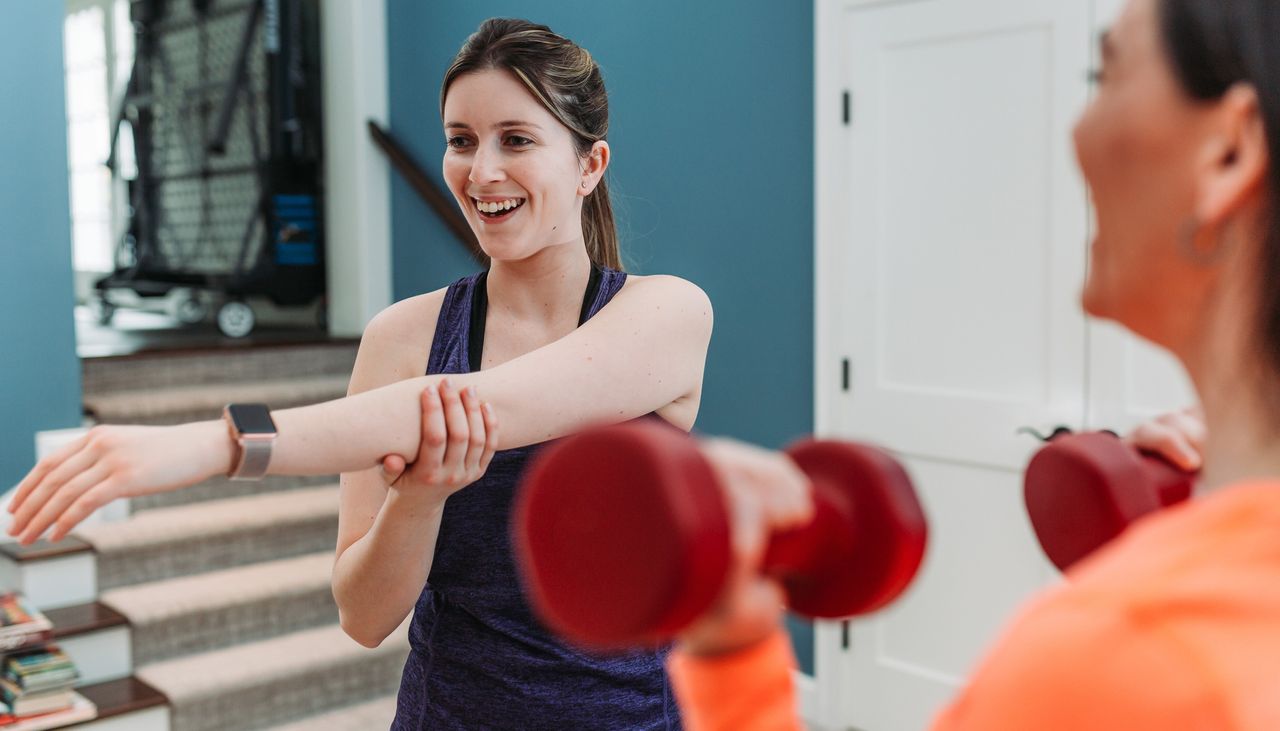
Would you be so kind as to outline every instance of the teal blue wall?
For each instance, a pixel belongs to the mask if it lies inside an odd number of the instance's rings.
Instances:
[[[0,3],[0,135],[0,375],[0,493],[14,485],[33,464],[35,431],[79,425],[81,409],[79,363],[75,351],[62,43],[63,2],[49,0],[10,0]]]
[[[717,314],[698,429],[777,446],[812,429],[813,271],[813,3],[772,0],[436,0],[388,0],[390,128],[437,181],[444,146],[437,104],[440,80],[455,51],[486,16],[522,17],[546,24],[590,50],[602,66],[611,97],[612,185],[621,221],[625,262],[637,273],[673,273],[695,281],[708,292]],[[406,184],[396,177],[393,181],[393,274],[396,299],[437,288],[475,269],[472,263]]]

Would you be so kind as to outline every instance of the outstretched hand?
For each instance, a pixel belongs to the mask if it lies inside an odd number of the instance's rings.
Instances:
[[[8,507],[14,518],[9,531],[24,545],[32,543],[53,525],[50,540],[58,541],[97,509],[114,499],[168,491],[194,484],[229,470],[232,449],[225,425],[220,420],[162,427],[144,426],[96,426],[84,436],[41,460],[20,483]]]
[[[399,455],[389,455],[381,461],[383,477],[389,488],[407,496],[419,497],[442,503],[452,494],[479,479],[487,469],[498,445],[499,424],[491,406],[481,401],[474,387],[467,387],[460,394],[447,378],[435,386],[426,387],[420,397],[422,431],[418,453],[411,464]]]

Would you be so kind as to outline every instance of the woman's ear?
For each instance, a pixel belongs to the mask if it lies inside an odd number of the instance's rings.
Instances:
[[[609,164],[611,152],[608,142],[601,140],[595,142],[584,161],[582,168],[582,175],[578,193],[584,197],[591,194],[599,184]]]
[[[1212,127],[1212,136],[1206,149],[1205,164],[1201,167],[1202,181],[1197,192],[1196,211],[1198,219],[1207,227],[1215,229],[1231,218],[1264,187],[1270,162],[1266,133],[1256,90],[1251,84],[1237,83],[1219,101]]]

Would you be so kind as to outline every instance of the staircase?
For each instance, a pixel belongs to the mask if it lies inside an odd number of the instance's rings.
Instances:
[[[56,627],[87,613],[101,621],[80,621],[58,638],[86,675],[82,693],[104,706],[94,693],[98,684],[156,694],[149,707],[114,717],[120,729],[191,731],[238,731],[311,729],[363,731],[388,727],[394,714],[394,696],[408,648],[406,624],[373,651],[358,645],[341,631],[330,585],[338,506],[337,477],[273,477],[258,483],[231,482],[220,478],[181,491],[133,499],[128,520],[87,525],[56,546],[0,547],[0,581],[23,588],[40,607],[66,607],[49,613]],[[343,396],[354,359],[355,343],[343,342],[156,354],[84,360],[85,406],[100,423],[167,424],[218,417],[223,404],[234,401],[263,401],[279,409]],[[167,708],[167,726],[146,725],[141,714]],[[114,722],[101,717],[85,730]]]

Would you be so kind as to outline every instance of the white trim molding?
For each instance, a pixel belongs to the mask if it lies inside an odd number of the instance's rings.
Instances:
[[[358,336],[372,317],[392,303],[391,268],[390,169],[382,154],[371,141],[365,125],[369,119],[385,126],[389,114],[386,3],[357,0],[321,0],[322,13],[326,192],[325,210],[330,334],[341,336]]]

